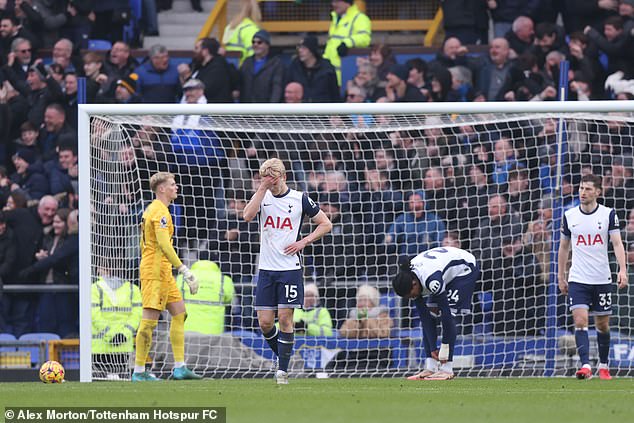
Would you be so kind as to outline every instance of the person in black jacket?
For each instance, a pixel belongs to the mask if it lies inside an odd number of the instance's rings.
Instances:
[[[14,318],[4,311],[10,311],[10,304],[11,296],[6,297],[6,305],[3,301],[2,288],[3,282],[10,278],[13,270],[17,255],[14,233],[12,229],[8,227],[4,213],[0,210],[0,332],[9,332],[10,329],[7,325],[6,321],[12,321]]]
[[[11,175],[10,179],[14,185],[13,189],[21,189],[31,199],[39,199],[43,196],[49,193],[49,184],[48,179],[44,173],[43,167],[40,161],[36,160],[37,158],[35,154],[32,150],[20,149],[13,155],[13,163],[17,171]]]
[[[232,81],[230,65],[223,56],[219,54],[220,43],[214,38],[205,38],[197,41],[194,49],[193,70],[191,78],[197,79],[203,82],[205,87],[204,94],[208,103],[230,103],[233,101],[232,94],[233,81]]]
[[[77,212],[66,209],[60,209],[56,212],[53,222],[53,232],[44,237],[41,248],[35,255],[36,262],[19,273],[21,278],[36,278],[46,284],[78,284],[78,256],[79,248],[76,219]],[[77,326],[78,304],[76,295],[67,293],[51,293],[41,294],[37,314],[39,318],[38,331],[58,333],[63,337],[77,332]]]
[[[317,38],[313,36],[306,36],[297,47],[297,56],[291,63],[288,69],[286,84],[293,82],[297,82],[301,84],[304,90],[303,102],[307,103],[326,102],[340,102],[341,98],[335,69],[329,61],[322,58],[319,51]]]
[[[269,33],[264,30],[259,30],[253,37],[252,43],[254,54],[245,59],[240,69],[241,80],[240,95],[240,103],[281,103],[284,87],[284,65],[279,57],[271,54],[271,38]]]
[[[488,18],[485,1],[461,0],[442,0],[441,5],[444,17],[443,21],[446,38],[457,37],[463,44],[471,44],[486,43],[488,39]]]

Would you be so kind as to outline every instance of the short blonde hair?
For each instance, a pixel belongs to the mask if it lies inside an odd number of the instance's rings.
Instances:
[[[171,179],[175,179],[175,177],[172,173],[166,172],[159,172],[151,176],[150,181],[150,188],[152,192],[156,193],[156,191],[160,185],[166,182]]]
[[[356,294],[357,301],[363,297],[367,298],[375,307],[379,305],[379,299],[380,295],[378,289],[372,286],[365,284],[367,285],[362,285],[357,288],[357,296]]]
[[[265,161],[261,166],[259,170],[260,177],[271,176],[278,177],[282,177],[286,175],[286,170],[284,164],[280,159],[276,158],[272,158]]]

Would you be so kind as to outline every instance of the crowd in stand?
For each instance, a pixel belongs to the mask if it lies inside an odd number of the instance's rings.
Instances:
[[[224,56],[226,47],[211,37],[197,41],[191,63],[174,64],[164,46],[153,46],[140,64],[124,41],[115,41],[110,52],[81,52],[91,31],[98,33],[104,14],[74,1],[47,15],[46,1],[20,0],[5,3],[0,28],[1,69],[0,106],[0,203],[0,276],[2,283],[78,284],[77,196],[77,77],[86,76],[88,103],[249,103],[453,101],[543,101],[557,98],[559,62],[569,59],[571,100],[634,99],[634,0],[443,2],[447,37],[433,61],[416,58],[400,64],[389,45],[373,44],[369,56],[357,59],[357,74],[340,87],[338,69],[323,55],[316,36],[304,36],[289,64],[275,53],[273,36],[256,26],[236,68]],[[187,129],[197,125],[199,116],[179,116],[173,122],[174,129],[131,126],[132,145],[120,151],[121,160],[140,172],[143,185],[151,173],[169,165],[181,178],[183,227],[177,236],[206,241],[195,247],[219,252],[215,258],[236,282],[251,283],[257,245],[257,227],[242,221],[241,212],[251,192],[257,188],[259,163],[274,153],[287,162],[290,180],[313,195],[334,223],[333,232],[306,252],[306,274],[324,287],[341,278],[372,279],[389,274],[399,255],[412,255],[434,246],[455,245],[471,250],[483,262],[482,292],[492,292],[497,332],[536,328],[549,272],[554,164],[551,160],[556,126],[552,120],[515,122],[504,127],[466,123],[448,128],[430,118],[424,131],[386,131],[389,117],[355,116],[330,122],[335,127],[345,124],[371,128],[362,138],[351,133],[282,135],[225,133]],[[603,174],[605,200],[627,223],[626,243],[634,246],[634,167],[632,163],[634,126],[624,121],[597,121],[577,130],[581,135],[569,141],[571,166],[564,171],[563,195],[568,206],[574,205],[574,188],[583,172]],[[0,332],[24,333],[33,330],[55,332],[67,337],[76,334],[77,296],[72,294],[1,294]],[[107,203],[133,220],[140,210],[118,206],[133,204],[123,186]],[[489,42],[488,54],[472,55],[466,45]],[[488,42],[487,8],[493,19],[495,36]],[[36,59],[41,49],[52,48],[50,58]],[[334,48],[338,58],[348,55],[348,46]],[[522,328],[506,327],[522,321]],[[559,13],[564,26],[556,24]]]

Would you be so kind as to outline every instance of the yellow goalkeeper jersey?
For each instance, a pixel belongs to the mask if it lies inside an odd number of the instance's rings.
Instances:
[[[140,280],[164,280],[171,277],[172,271],[172,266],[178,268],[183,264],[178,257],[172,245],[172,238],[174,231],[174,227],[169,210],[160,200],[155,200],[144,210],[141,226],[142,233],[141,244],[141,252],[140,275]]]

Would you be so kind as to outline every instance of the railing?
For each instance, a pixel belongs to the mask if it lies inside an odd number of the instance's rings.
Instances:
[[[355,0],[361,10],[366,12],[372,20],[372,31],[426,31],[424,46],[432,46],[442,24],[443,15],[437,1],[409,1],[410,8],[404,7],[404,2],[383,2],[376,4],[362,0]],[[294,0],[260,0],[263,17],[262,27],[270,32],[279,33],[327,32],[330,24],[329,15],[330,2],[320,2],[301,4],[296,4]],[[218,0],[198,35],[198,39],[209,37],[216,30],[216,37],[221,42],[227,22],[228,0]]]

